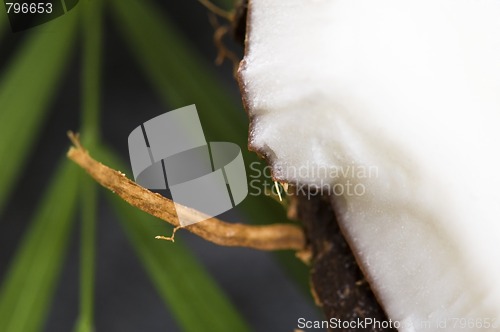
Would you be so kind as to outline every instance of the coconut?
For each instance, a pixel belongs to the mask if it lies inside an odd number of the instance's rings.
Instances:
[[[239,70],[241,87],[251,122],[249,146],[266,158],[277,180],[309,187],[309,191],[329,197],[342,231],[377,297],[391,320],[399,322],[399,331],[494,330],[500,329],[500,249],[500,148],[500,0],[290,0],[284,1],[250,0],[245,56]]]

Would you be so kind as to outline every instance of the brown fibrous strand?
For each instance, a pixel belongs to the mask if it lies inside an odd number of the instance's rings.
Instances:
[[[171,200],[149,190],[128,179],[125,175],[93,159],[78,141],[78,137],[74,133],[68,134],[74,145],[67,153],[68,157],[82,168],[101,185],[116,194],[131,205],[176,227],[180,226],[178,215],[182,216],[184,220],[199,220],[201,212],[175,203]],[[200,222],[183,227],[193,233],[209,241],[219,245],[245,247],[263,250],[304,250],[306,246],[305,236],[302,228],[289,223],[279,223],[262,226],[228,223],[212,217]]]

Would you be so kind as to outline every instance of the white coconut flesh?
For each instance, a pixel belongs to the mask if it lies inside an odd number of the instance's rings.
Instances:
[[[320,186],[335,194],[332,199],[339,223],[361,267],[389,318],[401,323],[400,331],[500,330],[500,130],[500,0],[250,0],[246,46],[246,54],[240,68],[243,91],[252,123],[249,144],[268,158],[278,179],[287,182]],[[476,325],[456,326],[456,319],[475,319]]]

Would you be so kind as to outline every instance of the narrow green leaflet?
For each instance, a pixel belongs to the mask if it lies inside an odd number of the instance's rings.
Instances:
[[[94,309],[95,273],[96,241],[97,195],[97,186],[93,179],[89,178],[88,175],[81,172],[80,177],[80,186],[79,190],[81,206],[81,223],[80,279],[80,308],[79,317],[75,329],[76,332],[89,332],[94,330]]]
[[[83,68],[82,91],[83,101],[82,124],[82,134],[85,144],[91,148],[99,143],[99,115],[101,59],[102,25],[102,1],[82,2],[82,9],[81,24],[83,32]],[[81,185],[80,189],[82,221],[81,227],[80,268],[80,311],[75,330],[77,332],[90,332],[94,330],[94,305],[96,252],[97,184],[85,174],[81,174]]]
[[[246,116],[240,104],[230,98],[220,83],[215,79],[216,75],[203,62],[194,49],[190,48],[182,36],[169,21],[167,17],[148,0],[135,1],[131,0],[111,0],[114,16],[125,40],[148,76],[168,106],[175,108],[195,103],[197,105],[202,122],[209,135],[219,135],[219,137],[245,146],[247,129]]]
[[[83,57],[82,94],[83,98],[82,127],[82,134],[85,144],[91,148],[96,145],[99,139],[99,117],[101,58],[102,26],[102,0],[97,0],[90,2],[83,2],[82,7],[81,23],[83,32]],[[94,330],[94,310],[96,239],[97,205],[97,184],[82,171],[80,188],[82,221],[81,228],[80,297],[80,312],[75,331],[80,332],[89,332]]]
[[[101,83],[102,39],[102,32],[103,28],[102,21],[102,0],[95,0],[88,2],[81,3],[82,14],[81,19],[83,34],[82,95],[83,104],[82,107],[83,111],[82,118],[82,137],[86,146],[96,143],[99,139],[99,126]]]
[[[66,252],[75,213],[77,193],[78,169],[69,160],[64,160],[54,177],[48,190],[44,193],[42,202],[36,212],[12,261],[3,283],[0,288],[0,331],[24,332],[37,331],[41,330],[52,301],[56,284]]]
[[[75,10],[63,16],[32,30],[26,42],[12,58],[5,68],[0,77],[0,132],[2,136],[0,143],[0,159],[2,163],[2,172],[0,172],[0,212],[14,183],[22,170],[22,164],[29,153],[47,112],[50,101],[55,92],[71,50],[72,42],[75,36]]]
[[[172,312],[182,330],[196,332],[200,331],[211,332],[231,332],[235,331],[242,332],[250,330],[236,309],[231,304],[210,276],[196,260],[194,256],[178,241],[173,244],[153,239],[157,235],[162,235],[166,231],[163,222],[131,206],[115,195],[109,194],[110,200],[120,217],[120,221],[137,253],[153,281],[159,293]],[[103,152],[98,155],[102,160],[118,169],[125,169],[110,152]]]

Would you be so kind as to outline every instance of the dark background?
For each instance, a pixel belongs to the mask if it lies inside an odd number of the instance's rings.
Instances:
[[[255,331],[292,331],[297,325],[297,318],[321,319],[307,291],[299,287],[277,262],[275,255],[248,249],[219,247],[196,237],[185,231],[176,234],[186,242]],[[99,210],[95,310],[95,323],[97,331],[178,331],[178,327],[156,291],[127,240],[114,214],[105,202],[101,202]],[[76,50],[63,79],[60,90],[52,104],[50,115],[45,121],[41,135],[27,162],[0,222],[0,281],[2,281],[10,261],[31,218],[43,191],[60,160],[69,146],[66,130],[78,130],[80,115],[80,49]],[[121,157],[128,162],[127,137],[131,131],[146,120],[168,111],[144,75],[108,16],[106,15],[103,42],[101,125],[102,140],[119,152]],[[69,331],[73,329],[78,313],[79,245],[79,227],[74,227],[71,243],[45,330],[50,331]],[[157,1],[164,13],[171,18],[201,56],[212,64],[217,54],[212,40],[213,29],[209,23],[206,9],[195,0],[169,1]],[[13,33],[7,30],[0,43],[0,75],[27,32]],[[228,63],[213,70],[235,98],[240,99],[238,87],[232,75],[232,66]],[[236,210],[221,216],[225,220],[245,222]],[[165,250],[176,244],[165,243]],[[165,232],[169,233],[172,229],[165,226]],[[236,51],[242,56],[242,48]]]

